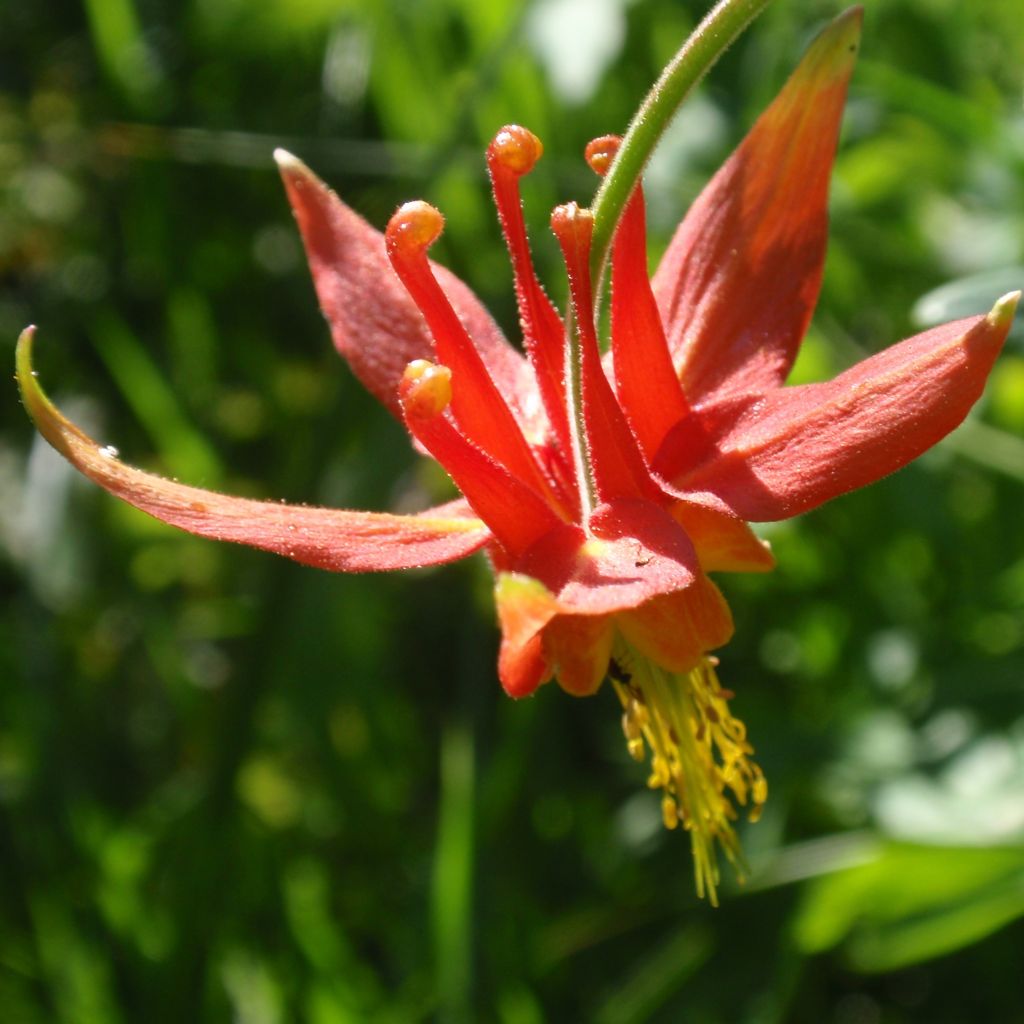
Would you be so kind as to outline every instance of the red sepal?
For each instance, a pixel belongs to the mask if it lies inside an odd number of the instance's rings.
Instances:
[[[847,88],[859,40],[862,10],[854,7],[839,17],[816,39],[782,91],[698,198],[673,237],[652,282],[687,400],[695,404],[728,392],[758,391],[780,384],[787,375],[812,314],[820,286],[827,234],[827,191]]]
[[[988,374],[1008,332],[1020,292],[1004,297],[987,316],[964,319],[924,332],[860,362],[829,382],[777,389],[757,400],[716,440],[717,454],[673,481],[678,492],[707,491],[717,495],[737,516],[749,521],[769,521],[792,517],[895,471],[928,449],[957,426],[980,396]]]
[[[492,538],[482,521],[473,517],[462,500],[412,516],[300,506],[234,497],[178,483],[124,464],[60,413],[41,388],[31,366],[32,328],[22,333],[17,350],[18,380],[25,405],[43,437],[75,467],[106,490],[159,520],[202,537],[241,543],[280,554],[302,563],[334,571],[360,572],[414,567],[452,561],[474,552]]]
[[[334,343],[363,385],[397,416],[401,416],[396,389],[407,364],[415,359],[435,359],[431,336],[420,312],[393,273],[386,256],[383,234],[369,225],[320,180],[302,161],[281,149],[274,153],[303,241],[321,309],[330,326]],[[452,273],[435,264],[432,269],[500,389],[513,402],[522,423],[529,421],[530,396],[536,388],[529,365],[510,345],[474,293]]]

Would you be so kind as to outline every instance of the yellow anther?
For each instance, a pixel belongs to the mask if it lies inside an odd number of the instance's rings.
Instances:
[[[623,732],[627,740],[630,741],[641,738],[642,734],[642,730],[637,723],[635,716],[631,714],[630,710],[627,708],[622,717],[622,724]]]
[[[670,830],[678,826],[680,821],[677,804],[671,797],[666,795],[662,800],[661,806],[663,822],[665,827]]]
[[[616,656],[629,674],[629,686],[615,684],[623,709],[623,727],[630,755],[642,761],[646,747],[650,749],[651,765],[648,787],[662,790],[662,816],[667,829],[681,827],[690,833],[698,892],[715,902],[719,878],[715,852],[718,847],[741,873],[742,855],[732,822],[738,818],[736,805],[750,805],[750,820],[756,820],[768,793],[761,768],[750,758],[753,753],[742,722],[733,717],[709,658],[685,675],[669,673],[627,649]]]
[[[622,718],[623,731],[626,739],[631,741],[642,737],[643,731],[649,720],[649,715],[645,708],[634,699],[629,699],[625,707]]]
[[[672,776],[669,768],[664,759],[656,755],[652,759],[652,771],[648,781],[649,788],[665,788],[670,783]]]
[[[753,802],[758,810],[766,802],[768,794],[768,788],[767,781],[763,775],[758,775],[752,783],[751,794]]]
[[[650,721],[650,715],[645,705],[640,701],[634,698],[631,704],[631,713],[641,730],[647,727]]]

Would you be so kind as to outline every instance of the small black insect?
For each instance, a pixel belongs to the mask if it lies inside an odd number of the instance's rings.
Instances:
[[[624,670],[614,657],[609,660],[608,675],[614,680],[624,685],[629,684],[632,675]]]

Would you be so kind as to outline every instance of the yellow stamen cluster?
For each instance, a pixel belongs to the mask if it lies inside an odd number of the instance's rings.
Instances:
[[[717,842],[742,879],[744,867],[739,842],[731,823],[738,817],[734,804],[750,805],[749,820],[757,821],[767,796],[767,784],[761,769],[751,758],[754,752],[743,723],[732,715],[727,702],[733,695],[721,687],[715,672],[716,659],[707,657],[687,674],[671,674],[628,648],[620,647],[610,669],[611,680],[623,706],[623,727],[630,756],[641,762],[649,749],[651,758],[650,788],[663,790],[662,815],[666,828],[682,827],[690,833],[698,896],[707,895],[712,904],[717,906],[717,888],[720,878],[714,846]]]

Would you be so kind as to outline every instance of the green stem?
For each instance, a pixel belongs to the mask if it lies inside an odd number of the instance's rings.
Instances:
[[[630,124],[616,157],[598,190],[591,208],[594,216],[591,268],[595,284],[600,283],[612,237],[626,203],[652,151],[678,107],[691,90],[741,32],[768,4],[771,0],[719,0],[665,68]],[[595,300],[601,293],[598,286],[595,291]]]

